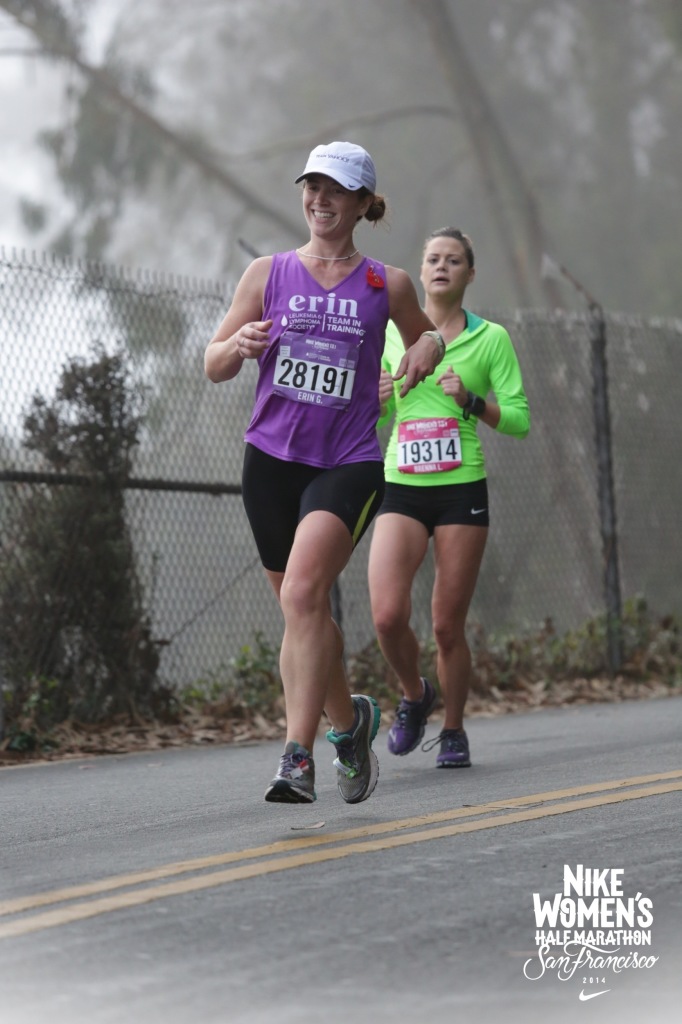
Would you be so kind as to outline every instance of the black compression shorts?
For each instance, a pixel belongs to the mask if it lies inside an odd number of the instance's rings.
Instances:
[[[284,572],[299,522],[311,511],[322,510],[332,512],[346,524],[355,546],[365,533],[380,506],[385,489],[383,461],[371,461],[345,464],[331,469],[327,469],[276,459],[247,442],[243,465],[242,484],[243,502],[263,566],[270,571]]]
[[[384,499],[377,514],[396,513],[416,519],[425,526],[430,537],[437,525],[464,525],[489,526],[489,515],[487,481],[483,479],[467,483],[420,486],[387,482]]]

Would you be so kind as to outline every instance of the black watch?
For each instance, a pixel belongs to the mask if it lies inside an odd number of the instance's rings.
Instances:
[[[484,414],[486,407],[486,400],[470,391],[467,391],[467,401],[463,408],[463,419],[468,420],[472,414],[479,418]]]

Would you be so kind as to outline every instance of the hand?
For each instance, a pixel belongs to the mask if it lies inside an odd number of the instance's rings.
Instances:
[[[390,400],[393,394],[393,379],[387,371],[382,369],[380,374],[379,387],[379,399],[382,410]]]
[[[432,337],[422,335],[405,353],[392,379],[396,381],[405,378],[405,379],[398,395],[402,398],[416,385],[432,374],[440,359],[440,352]]]
[[[467,390],[462,381],[461,377],[454,372],[452,366],[449,366],[445,373],[438,378],[437,384],[440,385],[444,393],[452,397],[457,405],[462,409],[466,404],[468,399]]]
[[[251,358],[258,358],[267,347],[269,343],[269,330],[272,326],[272,320],[247,323],[240,328],[235,335],[237,353],[242,359]]]

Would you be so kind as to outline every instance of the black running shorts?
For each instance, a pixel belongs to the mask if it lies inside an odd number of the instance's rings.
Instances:
[[[263,566],[270,571],[284,572],[299,522],[311,511],[322,510],[332,512],[346,524],[355,546],[365,533],[380,506],[385,489],[383,461],[351,463],[328,469],[276,459],[247,442],[243,465],[242,482],[243,502]]]
[[[487,481],[483,479],[467,483],[420,486],[387,482],[384,499],[377,514],[396,513],[416,519],[424,525],[431,537],[437,525],[462,525],[489,526],[489,515]]]

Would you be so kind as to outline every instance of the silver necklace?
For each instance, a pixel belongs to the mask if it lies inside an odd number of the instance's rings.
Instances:
[[[349,255],[342,257],[326,257],[309,253],[303,252],[301,248],[295,251],[300,255],[325,261],[344,261],[349,260],[359,253],[357,249]]]

